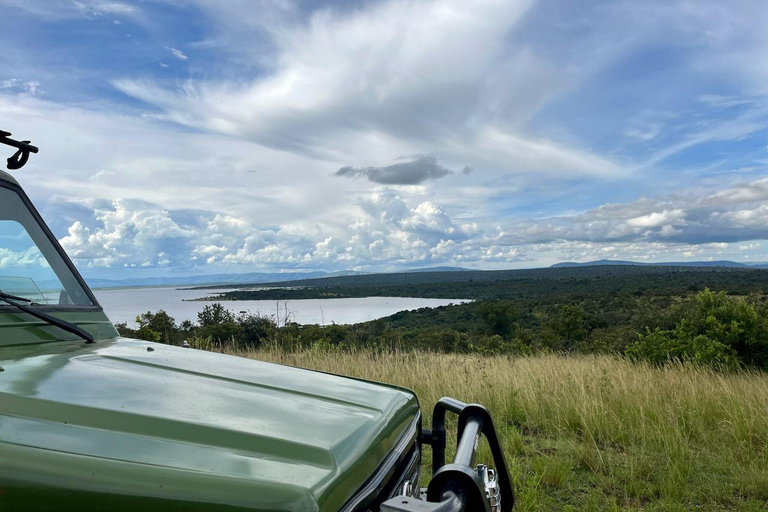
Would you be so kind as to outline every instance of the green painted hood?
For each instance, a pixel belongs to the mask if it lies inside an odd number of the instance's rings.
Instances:
[[[358,490],[384,460],[419,415],[416,397],[407,390],[237,357],[115,337],[89,346],[78,340],[0,347],[0,474],[0,509],[48,510],[123,510],[205,510],[336,511]]]

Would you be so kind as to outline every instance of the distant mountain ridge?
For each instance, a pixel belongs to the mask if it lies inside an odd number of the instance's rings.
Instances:
[[[229,288],[240,285],[247,286],[265,284],[275,284],[288,282],[352,276],[389,275],[440,274],[462,273],[466,276],[498,272],[524,272],[525,270],[490,271],[447,266],[436,266],[410,269],[394,272],[364,272],[351,270],[330,272],[323,271],[289,272],[280,273],[258,272],[235,274],[221,274],[163,277],[132,278],[122,279],[85,278],[88,285],[94,288],[147,287],[178,286],[212,287],[218,285]],[[690,267],[711,267],[768,269],[768,263],[744,263],[729,261],[667,262],[653,263],[606,259],[587,262],[562,262],[543,268],[526,270],[540,270],[603,266],[631,266]],[[45,287],[46,283],[38,283]]]
[[[318,271],[308,272],[276,273],[219,274],[184,276],[136,278],[120,279],[85,278],[88,285],[93,288],[144,287],[206,285],[223,285],[264,283],[269,282],[284,282],[305,279],[351,275],[355,275],[359,272],[351,271],[330,272]]]
[[[678,266],[701,267],[717,267],[740,268],[768,268],[768,263],[744,263],[725,260],[714,261],[672,262],[653,262],[655,263],[604,259],[587,262],[564,262],[551,265],[549,268],[562,268],[575,267],[598,266],[620,265],[641,266]]]
[[[472,271],[469,269],[461,267],[441,266],[434,267],[426,267],[422,268],[410,269],[403,272],[410,273],[436,272],[461,272]]]
[[[123,279],[84,278],[88,285],[93,288],[151,287],[174,286],[203,286],[224,285],[228,286],[242,284],[278,283],[301,280],[331,277],[336,277],[368,274],[368,272],[347,270],[334,272],[318,271],[273,273],[264,272],[262,273],[222,274],[164,277],[133,278]],[[435,267],[416,268],[402,271],[402,273],[447,272],[469,271],[469,269],[458,267],[441,266]],[[55,283],[40,283],[55,287]]]

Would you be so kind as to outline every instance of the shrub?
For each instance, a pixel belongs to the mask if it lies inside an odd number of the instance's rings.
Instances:
[[[265,341],[274,335],[277,329],[277,326],[272,318],[263,316],[242,313],[236,320],[241,332],[241,344],[246,348],[252,349],[257,348]]]
[[[642,359],[655,363],[662,363],[670,359],[699,362],[703,364],[732,367],[740,363],[748,366],[768,369],[768,325],[764,315],[759,314],[754,304],[741,297],[732,297],[723,292],[716,293],[706,289],[694,296],[678,302],[670,308],[670,315],[678,319],[673,329],[647,329],[634,344],[627,348],[626,354],[633,359]]]
[[[626,355],[632,360],[644,360],[656,364],[662,364],[672,360],[687,361],[711,366],[730,367],[737,366],[739,361],[738,356],[733,348],[703,335],[691,337],[679,329],[663,331],[657,329],[640,335],[638,341],[627,348]]]

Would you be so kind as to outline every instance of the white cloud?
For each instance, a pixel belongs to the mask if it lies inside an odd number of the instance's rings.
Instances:
[[[626,243],[630,244],[645,243],[679,244],[714,247],[710,244],[768,239],[768,225],[764,221],[768,212],[768,180],[760,179],[717,191],[683,191],[664,197],[639,199],[629,203],[608,204],[577,214],[534,221],[522,219],[506,228],[497,228],[495,233],[486,230],[487,243],[494,243],[502,245],[521,245],[569,242],[604,244]]]
[[[95,0],[89,1],[74,1],[72,2],[82,13],[100,16],[106,14],[117,14],[128,15],[136,13],[139,9],[135,6],[127,3],[111,1]]]
[[[30,81],[24,83],[24,88],[27,93],[33,96],[40,94],[40,83],[36,81]]]
[[[45,268],[50,267],[36,246],[33,246],[24,251],[14,251],[4,247],[0,247],[0,268],[9,268],[13,270],[19,267],[35,266]]]
[[[24,93],[30,96],[36,96],[42,94],[40,87],[40,82],[33,80],[25,81],[17,78],[13,78],[0,81],[0,90],[9,90]]]
[[[331,224],[309,226],[285,225],[267,229],[243,217],[198,211],[192,216],[136,201],[116,201],[94,209],[94,224],[88,228],[78,220],[69,227],[69,234],[60,241],[75,259],[92,266],[166,266],[200,272],[298,268],[346,269],[351,268],[385,269],[428,264],[504,265],[565,260],[622,259],[653,261],[676,259],[746,259],[757,258],[763,247],[757,241],[768,239],[768,228],[764,222],[768,212],[766,203],[727,203],[703,207],[715,194],[645,198],[631,203],[607,205],[573,216],[541,220],[521,219],[504,227],[483,226],[453,218],[439,205],[426,201],[410,204],[392,189],[380,188],[357,198],[359,208],[346,216],[344,229],[338,230]]]
[[[678,222],[685,218],[685,211],[681,209],[677,209],[675,210],[666,210],[659,212],[652,212],[648,214],[628,219],[627,224],[634,227],[655,228],[667,225],[673,222]]]
[[[768,179],[759,179],[716,190],[702,190],[606,205],[577,214],[537,220],[525,217],[481,219],[466,215],[466,204],[448,207],[427,188],[360,188],[357,182],[329,176],[339,163],[324,163],[227,137],[172,132],[137,118],[62,107],[33,97],[0,98],[0,115],[19,120],[15,130],[20,137],[31,133],[44,150],[33,158],[19,178],[36,201],[68,208],[49,218],[54,223],[72,219],[58,228],[65,248],[83,266],[164,268],[204,272],[294,268],[357,268],[384,269],[427,264],[508,265],[601,255],[650,259],[707,257],[736,250],[736,243],[768,239],[768,229],[762,221],[768,213]],[[108,143],[116,137],[123,141],[119,147]],[[78,214],[66,213],[76,206]]]
[[[165,48],[170,52],[172,56],[179,60],[185,61],[188,60],[188,56],[186,55],[180,50],[174,47],[166,46]]]
[[[116,15],[128,17],[143,24],[148,22],[143,10],[135,4],[124,2],[105,0],[0,0],[0,6],[7,8],[14,8],[21,9],[46,21],[54,21],[63,19],[84,18],[93,20]]]
[[[111,208],[97,209],[93,212],[99,227],[92,229],[77,221],[68,228],[68,235],[59,240],[63,247],[74,259],[86,262],[88,266],[116,266],[128,264],[157,264],[164,259],[166,247],[178,247],[178,241],[191,239],[197,235],[196,231],[182,228],[172,220],[167,211],[145,204],[123,200],[113,201]]]
[[[0,117],[14,120],[14,135],[31,139],[42,148],[19,177],[37,202],[61,214],[50,216],[59,234],[81,263],[114,267],[216,270],[290,267],[375,268],[434,263],[507,265],[569,257],[690,258],[729,254],[768,237],[764,223],[768,193],[765,165],[739,147],[721,159],[744,158],[730,167],[749,170],[755,180],[734,185],[735,176],[707,176],[694,164],[679,182],[699,188],[660,196],[653,188],[671,190],[664,168],[696,146],[709,150],[723,141],[745,141],[767,127],[768,107],[761,95],[768,72],[760,59],[738,57],[765,53],[764,11],[737,0],[726,9],[715,2],[628,2],[575,4],[569,1],[481,0],[469,6],[458,0],[391,0],[307,11],[306,4],[264,0],[200,1],[208,32],[182,47],[227,64],[201,74],[190,61],[190,81],[170,82],[166,59],[190,60],[186,54],[165,42],[183,40],[171,32],[153,31],[163,42],[133,39],[161,53],[146,56],[146,69],[161,77],[127,74],[113,83],[126,94],[145,101],[146,112],[136,112],[136,102],[88,101],[88,107],[54,92],[56,76],[16,69],[0,81]],[[48,19],[162,22],[162,16],[149,16],[155,4],[87,0],[36,2],[0,1]],[[676,110],[674,87],[637,92],[610,81],[657,47],[685,57],[669,79],[685,74],[686,107]],[[728,91],[728,96],[699,91],[688,82],[715,75],[712,90]],[[77,69],[100,85],[115,76]],[[40,98],[40,83],[45,84],[45,98],[62,97],[60,105]],[[364,180],[334,178],[341,168]],[[398,160],[404,155],[435,155],[426,159]],[[604,205],[618,190],[624,202]],[[710,68],[704,57],[729,66]]]
[[[286,22],[265,27],[277,49],[268,73],[249,83],[193,80],[172,91],[149,80],[124,79],[113,82],[121,91],[160,108],[165,118],[184,125],[242,137],[267,146],[344,162],[348,166],[368,167],[397,154],[432,153],[455,168],[484,166],[497,172],[554,175],[611,175],[621,173],[614,163],[581,147],[520,133],[520,123],[564,86],[558,71],[547,66],[524,47],[511,44],[509,38],[533,2],[526,0],[484,0],[474,3],[471,10],[457,0],[421,2],[383,2],[347,13],[328,10],[317,11],[306,21]]]
[[[8,89],[16,87],[24,82],[21,79],[13,78],[12,79],[8,79],[0,81],[0,89]]]

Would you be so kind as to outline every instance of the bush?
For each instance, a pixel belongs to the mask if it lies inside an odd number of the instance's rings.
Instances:
[[[664,331],[658,330],[649,331],[644,335],[639,335],[639,341],[627,348],[626,355],[633,360],[643,360],[656,364],[663,364],[671,360],[686,361],[710,366],[727,367],[734,367],[738,365],[739,358],[734,349],[722,343],[703,335],[692,337],[677,329],[673,331]]]
[[[768,369],[768,325],[764,314],[759,314],[755,304],[743,298],[729,296],[724,292],[716,293],[707,289],[679,302],[671,307],[669,315],[678,319],[673,329],[647,329],[634,344],[627,348],[626,354],[633,359],[643,359],[657,364],[673,359],[727,367],[743,364],[747,366]]]
[[[272,337],[276,331],[277,327],[273,319],[268,317],[243,313],[236,319],[241,332],[241,343],[245,348],[252,349],[258,348],[265,341]]]

